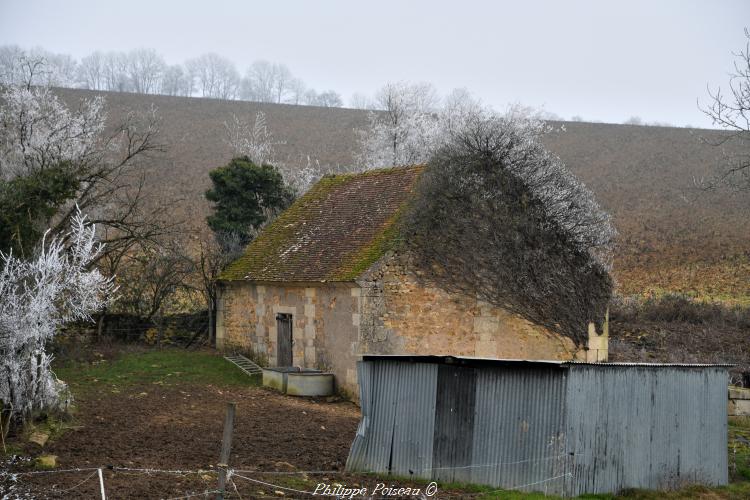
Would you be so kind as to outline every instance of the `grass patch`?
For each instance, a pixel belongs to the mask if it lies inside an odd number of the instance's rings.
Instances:
[[[659,500],[663,499],[674,500],[701,499],[717,499],[736,500],[750,498],[750,482],[737,482],[724,487],[714,488],[699,485],[689,486],[677,491],[659,491],[635,489],[623,491],[619,495],[605,494],[593,494],[583,495],[574,498],[592,500]],[[478,498],[484,500],[551,500],[556,499],[563,500],[562,497],[547,495],[540,493],[526,493],[504,490],[492,490],[488,487],[485,493],[481,495],[481,488]],[[465,491],[478,491],[469,485],[461,485],[461,489]],[[441,489],[446,490],[459,485],[444,485]]]
[[[209,384],[221,386],[244,386],[260,384],[260,376],[249,377],[238,368],[215,353],[203,351],[191,351],[167,348],[125,354],[113,360],[103,360],[92,363],[67,363],[55,368],[55,372],[60,379],[68,383],[75,393],[95,388],[107,388],[115,394],[124,388],[146,384],[169,386],[194,383]]]
[[[734,418],[730,418],[728,427],[729,435],[729,471],[731,479],[740,480],[750,480],[750,420],[746,417],[738,417]]]

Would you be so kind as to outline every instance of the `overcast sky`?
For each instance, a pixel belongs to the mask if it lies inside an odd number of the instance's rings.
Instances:
[[[706,95],[706,85],[726,84],[733,56],[746,42],[742,29],[750,24],[750,0],[632,0],[442,1],[373,0],[369,2],[346,0],[291,1],[95,0],[0,0],[0,44],[16,44],[25,47],[39,46],[80,58],[95,50],[126,50],[142,47],[156,48],[170,64],[211,51],[233,59],[241,73],[257,58],[283,63],[316,90],[335,89],[347,100],[355,92],[370,94],[388,80],[430,81],[444,94],[456,87],[466,87],[485,102],[501,109],[513,102],[539,107],[568,119],[577,115],[585,119],[619,123],[632,116],[678,125],[710,126],[697,108],[696,99]]]

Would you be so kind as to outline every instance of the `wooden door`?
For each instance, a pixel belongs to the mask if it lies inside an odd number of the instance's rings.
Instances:
[[[292,315],[280,313],[276,315],[277,325],[277,366],[293,366],[292,345]]]

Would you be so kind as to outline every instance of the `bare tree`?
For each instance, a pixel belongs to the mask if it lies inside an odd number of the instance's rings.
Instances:
[[[161,93],[166,95],[177,96],[191,96],[193,91],[192,87],[193,83],[189,75],[182,65],[168,65],[164,71],[161,82]]]
[[[162,57],[155,50],[144,48],[127,52],[94,52],[82,59],[80,64],[69,55],[52,53],[41,49],[27,51],[15,45],[0,46],[0,84],[16,84],[27,81],[28,68],[23,64],[19,64],[19,60],[34,61],[43,60],[44,64],[34,70],[33,85],[69,87],[77,87],[94,90],[187,96],[192,96],[196,91],[200,96],[221,99],[241,99],[259,102],[301,104],[329,107],[340,107],[344,104],[340,95],[332,90],[320,92],[307,88],[304,82],[293,74],[286,65],[262,60],[253,62],[242,79],[231,61],[214,53],[208,53],[186,61],[184,65],[167,65]],[[370,104],[367,109],[374,108],[376,104]]]
[[[214,53],[208,53],[187,61],[186,66],[191,79],[195,82],[197,90],[200,92],[201,96],[222,99],[233,99],[237,97],[238,89],[240,78],[234,64],[229,60]]]
[[[364,94],[358,93],[354,93],[351,97],[349,101],[349,107],[356,109],[371,110],[377,109],[376,103],[371,98]]]
[[[305,104],[324,107],[343,107],[343,102],[341,96],[333,90],[330,90],[318,93],[312,88],[305,93]]]
[[[110,52],[103,56],[104,60],[104,76],[107,91],[127,92],[132,90],[128,76],[127,69],[127,58],[125,54],[120,52]]]
[[[127,54],[127,72],[131,85],[132,90],[137,93],[149,94],[157,92],[162,75],[166,66],[163,58],[152,49],[136,49]]]
[[[260,102],[282,103],[291,101],[299,102],[304,91],[304,85],[302,81],[294,77],[286,65],[262,60],[254,62],[248,69],[242,81],[240,94],[242,99]]]
[[[282,64],[275,64],[275,71],[274,80],[275,102],[277,103],[281,103],[285,101],[290,87],[294,79],[289,68]]]
[[[303,81],[299,78],[294,78],[289,82],[286,103],[297,105],[302,104],[306,90],[306,86]]]
[[[275,64],[264,60],[254,61],[247,71],[241,85],[241,95],[242,99],[260,102],[275,102],[276,98],[276,76],[277,68]]]
[[[194,271],[193,262],[184,251],[184,247],[175,241],[162,241],[157,244],[148,244],[139,246],[137,251],[127,254],[127,263],[121,267],[120,274],[119,303],[121,308],[150,322],[156,316],[163,316],[165,312],[176,308],[169,302],[176,300],[175,294],[180,290],[189,291],[188,278]]]
[[[80,85],[84,88],[94,90],[106,90],[105,61],[105,56],[101,52],[97,51],[81,59],[78,70],[78,78]]]
[[[627,120],[623,121],[623,124],[630,125],[642,125],[644,124],[643,119],[638,116],[632,116],[627,119]]]
[[[215,324],[217,289],[217,280],[220,274],[228,265],[241,256],[244,248],[238,235],[229,233],[220,234],[212,233],[200,239],[200,252],[197,265],[201,278],[201,292],[206,303],[209,322],[209,343],[215,346]]]
[[[720,87],[715,90],[708,89],[709,103],[698,107],[712,120],[714,124],[729,132],[718,139],[703,139],[712,145],[732,147],[733,153],[724,153],[724,163],[720,172],[711,179],[698,181],[702,187],[711,188],[722,186],[740,190],[750,190],[750,31],[746,27],[745,35],[748,40],[743,50],[735,53],[734,69],[730,76],[726,90]]]

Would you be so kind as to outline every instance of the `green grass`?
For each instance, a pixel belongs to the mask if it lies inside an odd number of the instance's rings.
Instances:
[[[750,498],[750,482],[738,482],[724,487],[714,488],[699,485],[686,487],[678,491],[670,491],[670,492],[634,489],[625,491],[618,495],[605,494],[593,495],[582,495],[575,498],[593,500],[658,500],[662,499],[673,500],[684,500],[697,498],[737,500]],[[564,500],[560,497],[545,495],[541,493],[526,493],[503,490],[492,490],[488,489],[477,498],[484,500]],[[482,492],[482,488],[474,489],[467,485],[467,491],[475,491]],[[442,487],[447,489],[448,484]]]
[[[735,479],[746,480],[750,480],[750,417],[730,417],[728,430],[729,432],[729,466],[730,474]]]
[[[223,386],[238,386],[259,385],[260,381],[258,376],[250,377],[222,357],[214,353],[168,348],[143,352],[127,353],[113,360],[104,360],[93,363],[67,363],[55,368],[56,376],[69,384],[74,392],[78,392],[96,388],[109,388],[114,392],[137,385],[152,384],[167,386],[196,383]]]

